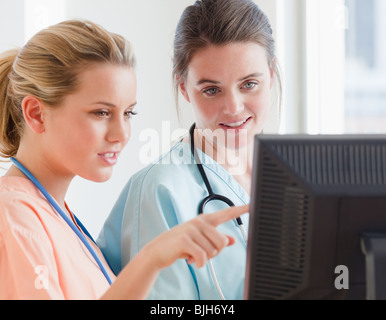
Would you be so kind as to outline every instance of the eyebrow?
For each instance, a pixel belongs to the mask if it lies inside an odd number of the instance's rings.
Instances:
[[[220,84],[220,82],[218,81],[207,79],[200,79],[196,84],[196,85],[200,85],[204,83],[216,84]],[[253,73],[246,76],[241,79],[239,79],[239,83],[240,82],[252,77],[259,77],[263,76],[263,73],[255,72],[257,73]]]
[[[103,101],[99,101],[92,104],[99,104],[104,105],[110,107],[116,107],[116,105],[108,102]],[[133,108],[137,103],[138,102],[135,102],[129,106],[129,108]]]
[[[263,73],[258,72],[250,74],[243,78],[238,81],[243,81],[248,79],[249,78],[256,77],[260,77],[264,75]]]
[[[217,84],[221,83],[220,82],[212,80],[206,79],[203,79],[199,80],[196,84],[196,85],[200,85],[204,83]]]

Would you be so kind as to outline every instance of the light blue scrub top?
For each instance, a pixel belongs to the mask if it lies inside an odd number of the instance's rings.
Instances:
[[[180,141],[169,152],[165,154],[155,163],[150,165],[133,175],[124,188],[106,222],[97,240],[99,246],[116,274],[133,258],[144,245],[161,233],[173,227],[197,216],[199,203],[207,196],[208,192],[190,151],[190,145]],[[147,299],[190,300],[208,300],[221,299],[210,271],[209,264],[199,269],[194,265],[189,265],[186,260],[180,259],[169,267],[162,270],[155,283]],[[212,261],[216,276],[225,298],[229,300],[243,300],[246,257],[246,243],[237,223],[233,220],[219,226],[218,230],[235,238],[236,242],[233,246],[227,247],[216,257]],[[246,192],[225,169],[201,151],[197,150],[214,192],[227,197],[233,201],[236,206],[249,204],[250,198]],[[209,203],[205,208],[205,213],[215,212],[228,207],[224,202],[215,201]],[[248,222],[249,214],[245,214],[241,217],[244,224],[245,231],[248,232]]]

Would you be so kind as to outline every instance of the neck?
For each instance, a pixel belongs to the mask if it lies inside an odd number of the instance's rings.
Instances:
[[[27,156],[19,150],[19,151],[15,157],[39,182],[46,190],[56,201],[62,209],[66,212],[65,204],[65,196],[67,192],[69,186],[73,177],[66,177],[62,176],[49,165],[44,159],[40,159],[32,154],[31,153]],[[6,176],[11,176],[26,177],[16,166],[12,166],[7,172]]]
[[[225,168],[242,187],[250,194],[252,170],[253,156],[253,142],[244,147],[240,148],[226,148],[222,147],[220,148],[214,143],[196,133],[195,134],[195,146],[201,150],[206,154],[214,159],[218,163]]]
[[[243,188],[250,195],[251,188],[252,166],[252,153],[249,147],[244,147],[246,148],[235,150],[231,150],[227,149],[227,152],[233,155],[227,157],[228,161],[225,162],[224,167]]]

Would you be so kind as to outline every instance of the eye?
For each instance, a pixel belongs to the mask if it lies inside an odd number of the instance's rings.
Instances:
[[[97,110],[92,113],[101,118],[106,118],[110,116],[110,112],[105,110]]]
[[[212,96],[216,95],[219,91],[219,89],[214,87],[210,87],[212,88],[205,89],[204,88],[203,93],[208,96]]]
[[[127,111],[124,113],[124,117],[127,118],[131,119],[133,116],[137,115],[137,112],[133,111]]]
[[[249,90],[254,88],[259,85],[258,84],[258,83],[254,81],[250,81],[246,82],[243,86],[244,88]]]

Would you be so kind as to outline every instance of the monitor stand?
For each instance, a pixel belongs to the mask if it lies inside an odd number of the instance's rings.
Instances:
[[[386,234],[378,233],[366,233],[362,234],[361,241],[361,245],[362,251],[365,255],[366,275],[366,296],[367,300],[386,300]]]

